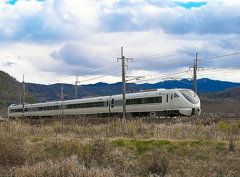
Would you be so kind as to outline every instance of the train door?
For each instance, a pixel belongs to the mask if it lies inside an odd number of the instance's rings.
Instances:
[[[114,97],[113,99],[110,95],[108,102],[109,113],[111,114],[112,112],[113,107],[114,109]]]
[[[167,110],[171,110],[172,109],[173,99],[173,95],[168,93],[166,95],[166,108]]]

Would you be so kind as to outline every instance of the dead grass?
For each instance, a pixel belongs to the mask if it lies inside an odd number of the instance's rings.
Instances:
[[[110,177],[114,176],[113,172],[109,169],[97,168],[88,168],[83,165],[79,164],[77,157],[78,156],[72,156],[72,157],[64,159],[60,161],[55,161],[49,160],[45,162],[41,162],[33,166],[29,165],[24,166],[11,169],[10,174],[11,177],[62,177],[71,177],[75,176],[82,177]]]
[[[37,176],[146,176],[222,176],[238,176],[240,173],[240,124],[237,122],[228,123],[222,122],[215,123],[210,121],[206,124],[201,120],[192,121],[187,123],[180,122],[159,124],[153,123],[146,123],[141,120],[122,120],[112,121],[107,124],[79,124],[75,120],[66,122],[60,120],[47,125],[43,122],[36,124],[28,123],[16,120],[18,121],[8,121],[0,123],[0,166],[7,168],[11,168],[11,176]]]
[[[24,139],[23,138],[7,137],[0,137],[0,166],[12,166],[21,165],[25,163],[27,155],[26,150],[26,143]]]

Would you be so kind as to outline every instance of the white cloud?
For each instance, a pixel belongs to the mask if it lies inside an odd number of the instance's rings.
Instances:
[[[7,4],[5,0],[0,2],[0,69],[8,72],[20,81],[24,73],[30,82],[43,83],[48,83],[52,80],[70,82],[78,75],[83,79],[109,73],[120,70],[122,64],[118,63],[113,63],[120,55],[120,47],[124,45],[124,53],[126,57],[134,57],[135,63],[129,63],[129,68],[134,68],[165,63],[179,62],[188,59],[193,59],[196,51],[200,51],[200,57],[206,57],[231,53],[238,51],[238,47],[239,43],[237,39],[232,39],[239,36],[240,14],[239,8],[240,4],[239,0],[208,0],[204,1],[196,0],[163,1],[151,0],[105,0],[101,1],[95,0],[82,1],[76,0],[46,0],[45,2],[20,0],[14,5]],[[151,68],[144,70],[136,70],[130,74],[134,75],[142,73],[148,75],[163,75],[166,73],[173,73],[192,65],[192,62],[183,66],[175,66],[163,68]],[[187,9],[180,6],[177,6],[175,2],[207,2],[207,5],[197,8]],[[163,58],[151,58],[137,62],[140,57],[153,55],[158,53],[178,54],[174,56]],[[221,64],[215,61],[204,63],[204,67],[211,66],[225,66],[228,62],[235,63],[239,62],[233,57]],[[91,81],[92,82],[102,81],[109,82],[114,82],[120,79],[121,74],[117,74],[108,77]],[[104,68],[99,70],[96,71],[97,68]],[[108,65],[112,67],[104,67]]]

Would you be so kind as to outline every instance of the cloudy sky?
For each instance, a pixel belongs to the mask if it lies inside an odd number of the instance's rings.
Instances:
[[[73,84],[77,75],[82,84],[101,82],[113,83],[121,81],[121,63],[116,61],[121,55],[120,46],[124,46],[124,57],[133,58],[133,62],[128,62],[127,76],[143,76],[146,78],[137,82],[156,82],[169,79],[192,78],[192,70],[188,68],[193,66],[193,61],[197,51],[198,55],[200,68],[198,74],[200,78],[206,77],[215,79],[240,82],[240,74],[239,70],[240,64],[240,0],[234,0],[145,0],[0,0],[0,68],[21,82],[23,73],[27,82],[47,84],[63,82]]]

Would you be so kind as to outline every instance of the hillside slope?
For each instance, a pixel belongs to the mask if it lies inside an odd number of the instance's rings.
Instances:
[[[75,97],[75,89],[74,85],[66,84],[62,84],[44,85],[28,83],[27,86],[28,90],[34,95],[41,101],[59,100],[61,89],[62,85],[64,89],[65,100],[74,99]],[[78,98],[86,97],[91,96],[102,96],[118,94],[122,93],[122,86],[120,82],[112,84],[102,83],[91,84],[89,85],[82,85],[78,87]],[[178,81],[167,81],[161,82],[154,84],[127,84],[127,91],[130,92],[149,89],[160,88],[164,88],[168,89],[175,88],[184,88],[193,89],[193,82],[185,79]],[[229,88],[240,86],[240,83],[236,83],[220,81],[213,80],[207,79],[199,79],[198,82],[198,94],[202,95],[203,94],[222,91]]]
[[[207,117],[211,116],[216,117],[239,117],[240,115],[240,111],[239,113],[240,107],[240,87],[233,87],[235,88],[230,88],[223,91],[205,94],[202,95],[201,98],[202,112],[204,116],[205,113]]]
[[[240,87],[236,87],[232,88],[229,88],[225,90],[218,92],[217,92],[210,94],[205,94],[206,97],[213,98],[227,98],[240,99]]]
[[[2,71],[0,71],[0,108],[6,107],[11,104],[14,104],[19,103],[20,97],[20,93],[22,93],[22,85],[15,79],[8,74]],[[26,92],[26,102],[30,103],[35,102],[38,100],[28,92]]]

